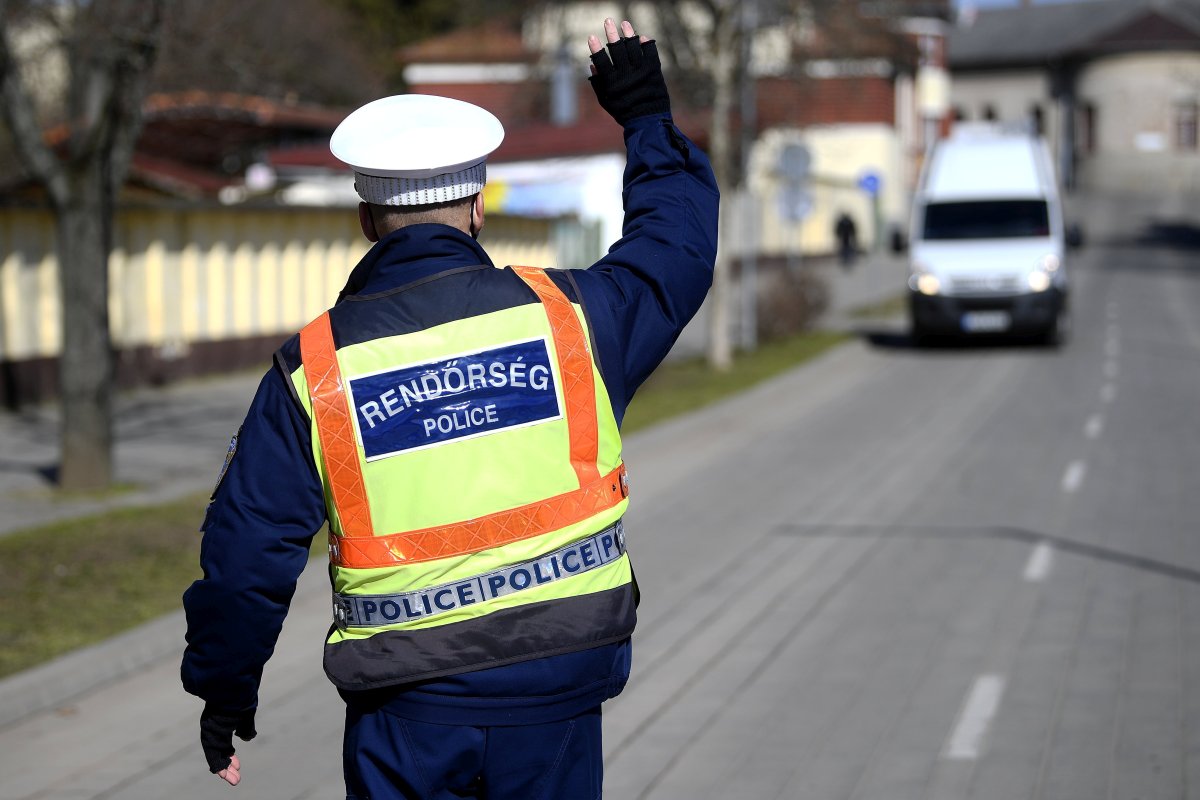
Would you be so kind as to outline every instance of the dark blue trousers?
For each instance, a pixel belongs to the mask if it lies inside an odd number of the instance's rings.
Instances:
[[[348,707],[343,759],[348,800],[450,800],[458,798],[498,800],[600,800],[603,770],[599,706],[572,719],[536,725],[478,727],[432,724],[399,718],[381,709],[368,711]]]

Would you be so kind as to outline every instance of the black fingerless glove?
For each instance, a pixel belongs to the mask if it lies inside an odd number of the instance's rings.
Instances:
[[[642,44],[636,36],[608,44],[608,51],[602,50],[590,56],[597,72],[589,78],[601,106],[621,125],[637,117],[670,112],[670,99],[662,71],[656,44],[653,40]]]
[[[232,739],[234,734],[244,741],[252,740],[256,735],[254,724],[255,709],[232,713],[212,709],[206,705],[200,720],[200,739],[202,748],[210,770],[214,774],[228,767],[235,752]]]

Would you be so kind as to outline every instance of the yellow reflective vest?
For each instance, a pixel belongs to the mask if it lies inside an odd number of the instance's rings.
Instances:
[[[527,267],[456,269],[380,295],[348,297],[300,333],[302,365],[290,376],[312,422],[312,447],[326,495],[335,620],[325,645],[325,671],[339,688],[358,690],[410,682],[598,646],[623,639],[634,630],[636,597],[621,522],[628,500],[619,432],[590,342],[585,312],[563,292],[570,278]]]

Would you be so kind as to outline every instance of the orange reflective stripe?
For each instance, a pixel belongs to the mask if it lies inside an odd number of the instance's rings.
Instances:
[[[327,311],[300,331],[301,356],[327,476],[343,535],[372,537],[373,529],[354,429],[337,359],[329,317]]]
[[[625,487],[625,467],[621,465],[611,473],[577,490],[512,509],[467,521],[385,536],[341,537],[330,534],[331,561],[335,566],[364,569],[393,566],[432,560],[477,552],[557,530],[585,520],[619,503],[627,494]]]
[[[599,443],[595,388],[592,370],[592,360],[588,350],[587,337],[572,305],[568,299],[543,270],[515,265],[513,269],[538,296],[545,310],[552,331],[563,388],[570,443],[570,458],[582,488],[600,478],[596,465]]]

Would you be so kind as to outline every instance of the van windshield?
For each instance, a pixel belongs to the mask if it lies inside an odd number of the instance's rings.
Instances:
[[[928,240],[1035,237],[1049,236],[1049,227],[1047,203],[1042,200],[996,200],[984,201],[934,203],[925,207],[923,237]]]

